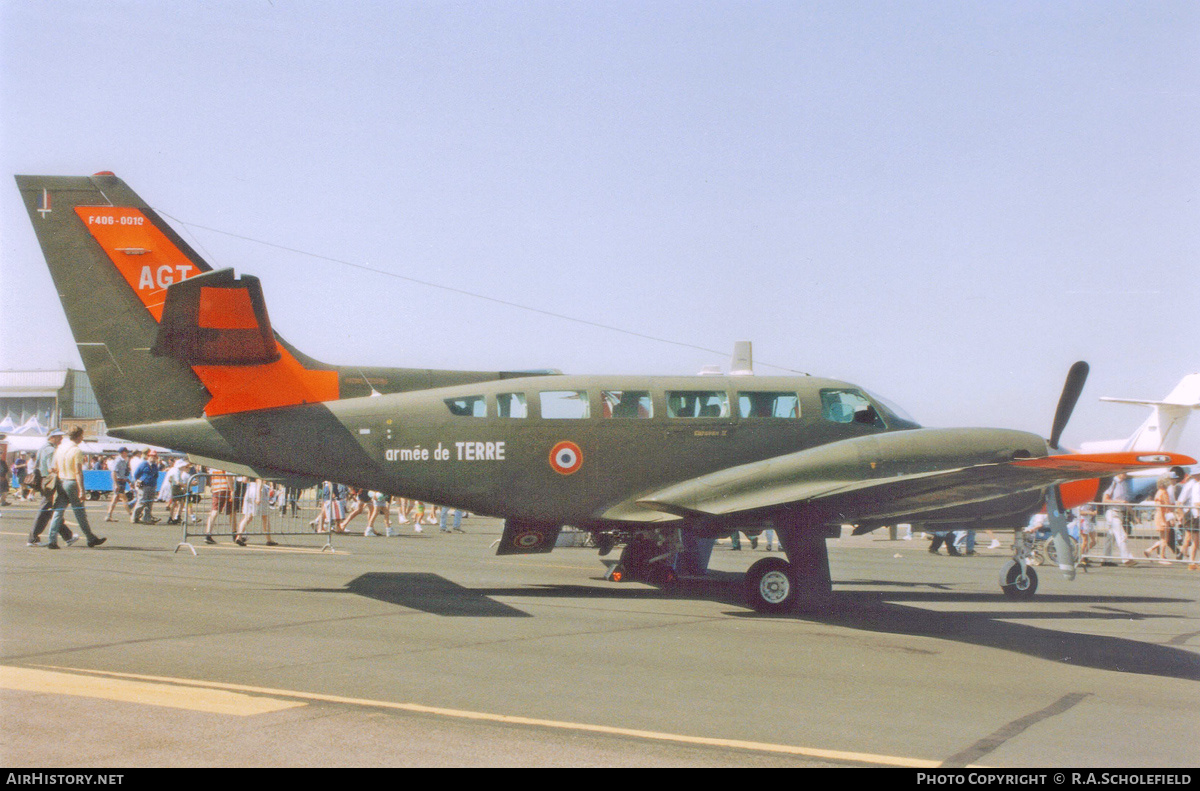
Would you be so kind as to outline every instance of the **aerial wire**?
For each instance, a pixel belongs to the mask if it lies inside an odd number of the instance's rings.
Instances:
[[[190,229],[199,229],[296,254],[321,260],[384,276],[402,280],[430,288],[438,289],[518,309],[639,338],[725,356],[729,353],[694,344],[651,335],[570,315],[555,312],[401,274],[341,259],[243,235],[182,220],[160,209],[155,209],[156,212]],[[808,373],[787,367],[760,361],[755,361],[760,365],[803,375]]]

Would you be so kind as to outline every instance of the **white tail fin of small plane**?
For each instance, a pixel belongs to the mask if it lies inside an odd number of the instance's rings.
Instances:
[[[1175,388],[1161,401],[1133,399],[1105,398],[1100,399],[1109,402],[1143,405],[1150,408],[1151,414],[1141,426],[1127,439],[1081,443],[1081,452],[1089,453],[1133,451],[1142,452],[1169,452],[1177,449],[1180,437],[1193,410],[1200,409],[1200,373],[1186,375]]]

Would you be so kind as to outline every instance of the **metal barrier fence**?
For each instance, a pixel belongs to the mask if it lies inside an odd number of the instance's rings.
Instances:
[[[218,544],[218,538],[245,545],[252,541],[270,546],[278,545],[278,538],[303,536],[320,538],[325,543],[320,549],[332,551],[334,535],[398,536],[400,524],[419,526],[437,524],[438,506],[368,492],[359,497],[351,489],[346,497],[331,496],[323,486],[301,489],[231,474],[203,473],[191,476],[185,489],[178,490],[169,506],[173,518],[177,509],[184,536],[174,551],[187,547],[195,556],[196,552],[190,539],[198,538],[209,544]]]
[[[195,548],[189,539],[198,538],[216,544],[219,537],[245,544],[252,540],[274,546],[281,537],[319,537],[325,542],[321,549],[332,551],[334,535],[395,535],[401,524],[437,525],[438,507],[400,498],[352,494],[344,499],[329,496],[323,487],[300,489],[234,475],[205,473],[194,475],[167,507],[174,518],[176,509],[184,534],[175,551],[186,547],[195,555]],[[1079,543],[1081,560],[1103,562],[1156,562],[1166,564],[1196,564],[1200,553],[1200,523],[1194,506],[1160,506],[1150,503],[1112,505],[1096,502],[1081,507],[1070,529]],[[1162,511],[1167,527],[1161,530],[1155,523],[1155,511]]]
[[[1158,506],[1151,502],[1120,504],[1094,502],[1079,508],[1079,516],[1072,524],[1072,532],[1079,528],[1082,560],[1106,562],[1154,562],[1164,564],[1196,564],[1200,553],[1200,522],[1197,518],[1198,507],[1187,505]],[[1156,512],[1160,512],[1162,527],[1156,521]]]

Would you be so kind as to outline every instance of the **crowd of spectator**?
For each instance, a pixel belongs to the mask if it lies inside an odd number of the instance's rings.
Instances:
[[[308,490],[194,465],[184,458],[160,458],[159,451],[121,448],[115,453],[85,455],[79,445],[82,437],[62,444],[71,446],[75,466],[71,472],[72,486],[65,488],[58,475],[48,478],[58,463],[63,433],[55,430],[40,454],[18,453],[0,472],[2,503],[7,505],[11,487],[13,496],[28,501],[44,500],[28,545],[41,546],[40,534],[52,518],[59,530],[53,530],[46,545],[58,548],[54,539],[60,531],[69,545],[77,540],[65,521],[57,517],[69,507],[75,509],[76,521],[82,528],[87,524],[81,501],[90,495],[83,483],[83,473],[102,469],[110,474],[92,495],[108,494],[109,500],[104,522],[118,522],[117,514],[124,512],[131,522],[153,526],[164,520],[153,513],[157,504],[165,515],[165,524],[176,525],[189,518],[188,502],[193,504],[189,517],[194,524],[202,520],[195,507],[207,493],[211,500],[205,533],[207,543],[214,543],[213,526],[224,513],[236,544],[247,545],[247,531],[256,515],[262,518],[261,531],[270,547],[277,544],[271,536],[271,516],[301,518],[302,505],[315,507],[316,515],[308,524],[314,532],[349,533],[352,521],[365,514],[364,536],[397,536],[401,525],[412,524],[414,533],[423,532],[423,526],[440,524],[442,532],[462,532],[463,511],[328,481]],[[383,534],[375,529],[381,518]],[[38,460],[44,462],[39,473]]]
[[[268,514],[300,518],[301,503],[313,502],[316,513],[308,524],[314,532],[348,533],[350,524],[362,514],[367,515],[363,536],[398,535],[399,526],[412,523],[414,533],[436,523],[443,532],[461,531],[463,511],[325,480],[308,496],[298,488],[195,466],[183,458],[160,459],[157,451],[121,448],[116,454],[84,454],[81,449],[82,430],[77,439],[63,442],[63,431],[52,431],[45,448],[35,454],[17,453],[11,462],[0,456],[0,504],[7,505],[10,495],[27,501],[44,500],[29,545],[41,545],[38,536],[49,520],[72,508],[82,529],[93,539],[82,513],[82,501],[87,495],[82,474],[96,469],[111,472],[111,494],[105,522],[115,522],[114,511],[121,504],[132,522],[151,525],[163,521],[152,512],[159,502],[166,510],[166,524],[177,525],[187,518],[187,500],[198,502],[207,488],[212,498],[205,539],[211,544],[213,523],[222,512],[229,516],[236,543],[246,545],[246,528],[260,515],[267,545],[273,545]],[[1200,472],[1187,475],[1177,468],[1157,481],[1156,493],[1144,505],[1135,505],[1128,475],[1117,475],[1098,502],[1073,510],[1068,529],[1078,546],[1079,561],[1086,566],[1097,545],[1097,519],[1102,518],[1107,528],[1102,565],[1137,565],[1127,541],[1139,509],[1150,508],[1156,539],[1143,553],[1141,560],[1162,563],[1187,560],[1189,570],[1200,571]],[[951,555],[975,555],[975,530],[930,532],[930,552],[936,554],[943,544]],[[63,524],[59,530],[52,529],[48,542],[53,548],[58,531],[72,544],[70,528]],[[1045,531],[1044,513],[1031,519],[1028,531]],[[54,489],[48,492],[43,484],[52,471],[56,473]],[[993,550],[1001,543],[988,531]],[[767,533],[767,550],[773,549],[773,536]],[[381,517],[384,534],[374,529]],[[735,532],[733,549],[741,548]]]

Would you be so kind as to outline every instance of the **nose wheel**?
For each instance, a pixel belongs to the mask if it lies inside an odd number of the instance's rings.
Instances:
[[[1005,596],[1011,599],[1024,600],[1032,599],[1037,590],[1038,580],[1036,571],[1030,566],[1010,560],[1001,571],[1001,589]]]

